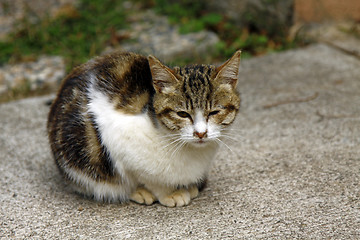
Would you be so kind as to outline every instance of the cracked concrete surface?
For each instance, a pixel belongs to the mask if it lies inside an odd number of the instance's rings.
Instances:
[[[317,44],[309,47],[242,61],[239,86],[243,101],[241,111],[232,129],[237,139],[226,142],[231,150],[223,146],[210,173],[208,187],[188,207],[168,208],[159,205],[145,206],[132,203],[120,204],[110,204],[98,203],[73,193],[65,186],[50,154],[45,130],[48,108],[44,103],[52,96],[27,99],[0,105],[0,237],[4,239],[23,238],[50,239],[360,239],[360,60],[325,45]]]

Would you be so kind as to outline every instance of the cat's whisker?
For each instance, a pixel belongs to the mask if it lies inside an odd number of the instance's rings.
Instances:
[[[176,133],[174,134],[170,134],[162,136],[159,137],[160,141],[163,145],[164,142],[164,144],[170,141],[174,141],[181,138],[181,134],[180,133]]]
[[[169,143],[163,147],[162,146],[162,151],[170,146],[171,146],[167,151],[166,150],[166,154],[172,152],[171,155],[172,158],[175,154],[176,153],[178,153],[183,146],[188,142],[186,141],[191,139],[185,138],[187,139],[181,138],[177,138]],[[170,145],[174,145],[172,146]]]
[[[235,130],[223,128],[222,131],[223,132],[230,134],[236,135],[240,135],[245,133],[245,132],[244,130],[234,129]]]
[[[175,141],[178,139],[176,138],[170,138],[168,139],[164,139],[159,142],[163,145],[164,145],[161,150],[162,150],[170,145]]]
[[[186,141],[183,140],[183,139],[179,139],[175,142],[174,140],[173,144],[175,144],[169,149],[168,150],[166,153],[172,152],[171,153],[171,157],[173,157],[175,153],[179,151]]]
[[[224,127],[220,128],[225,131],[235,133],[240,133],[245,131],[242,129],[237,129],[229,128],[231,129]]]
[[[168,138],[172,138],[181,136],[181,134],[179,133],[169,133],[171,134],[166,134],[162,136],[158,137],[162,139],[164,138],[167,139]]]
[[[237,143],[242,141],[242,139],[240,139],[237,137],[229,136],[222,134],[221,137],[218,137],[222,139],[220,140],[227,141],[232,141],[237,142]]]
[[[240,138],[245,139],[245,137],[240,133],[234,133],[227,131],[222,131],[222,136],[227,136],[235,138],[233,139],[238,139]]]
[[[233,153],[234,153],[232,149],[225,143],[220,139],[218,138],[214,138],[219,145],[220,145],[220,143],[224,145]]]
[[[173,143],[171,142],[173,142],[181,138],[181,135],[179,134],[173,134],[170,136],[161,136],[159,140],[160,140],[161,144],[165,144],[166,146],[164,147],[167,147]]]
[[[234,126],[229,127],[225,126],[221,126],[222,129],[227,129],[227,131],[244,131],[244,129],[234,127]]]
[[[172,141],[166,145],[161,148],[161,150],[164,150],[170,146],[174,144],[175,144],[175,146],[181,141],[183,140],[179,138],[177,139],[176,139]],[[174,147],[170,148],[167,152],[168,152]]]
[[[181,143],[179,144],[177,144],[177,146],[173,152],[172,151],[171,157],[177,156],[177,155],[182,147],[187,143],[187,142],[183,140],[179,142]]]
[[[232,140],[236,142],[240,142],[240,139],[238,139],[238,136],[230,136],[226,134],[222,134],[222,137],[228,139]]]
[[[159,139],[161,143],[166,144],[167,142],[171,142],[180,138],[180,136],[171,136],[173,137],[161,138]]]

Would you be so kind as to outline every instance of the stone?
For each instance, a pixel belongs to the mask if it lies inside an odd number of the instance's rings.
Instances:
[[[220,1],[216,0],[203,0],[203,3],[206,8],[211,11],[217,12],[224,15],[240,26],[256,28],[257,30],[264,31],[271,35],[278,35],[285,34],[286,30],[289,29],[292,24],[293,12],[293,0],[275,0],[271,1],[265,0],[224,0]]]
[[[6,35],[13,31],[14,27],[19,27],[19,23],[22,19],[26,19],[27,21],[34,22],[38,21],[38,19],[46,16],[53,17],[62,12],[66,8],[75,4],[78,0],[0,0],[0,39],[6,38]]]
[[[137,15],[130,27],[129,30],[123,31],[118,34],[123,35],[128,35],[130,39],[127,43],[123,44],[119,47],[123,50],[136,52],[147,55],[151,54],[166,62],[171,62],[177,60],[204,59],[216,50],[216,45],[219,41],[218,37],[215,33],[208,31],[203,31],[185,34],[179,34],[179,26],[170,24],[167,18],[168,17],[156,15],[153,11],[149,10],[144,13]]]
[[[299,28],[295,34],[302,39],[305,39],[306,41],[321,42],[331,46],[339,49],[360,59],[360,24],[355,22],[349,21],[344,21],[342,22],[330,23],[326,23],[320,24],[314,23],[298,25]]]
[[[34,91],[46,87],[50,87],[52,88],[58,86],[59,82],[64,78],[65,74],[65,64],[63,58],[58,56],[41,56],[37,61],[27,62],[15,64],[10,64],[0,67],[0,94],[2,94],[13,89],[16,89],[20,87],[25,84],[28,85],[29,90]]]

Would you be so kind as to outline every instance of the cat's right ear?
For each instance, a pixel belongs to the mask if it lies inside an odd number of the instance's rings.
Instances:
[[[239,49],[233,56],[222,65],[216,69],[217,73],[216,79],[221,83],[219,84],[223,84],[227,86],[231,86],[231,88],[235,89],[238,81],[238,77],[240,64],[241,51]]]
[[[172,70],[161,63],[158,59],[151,55],[149,57],[148,55],[148,60],[152,76],[153,85],[156,92],[161,93],[169,93],[174,91],[178,82],[178,80],[175,76],[173,70]]]

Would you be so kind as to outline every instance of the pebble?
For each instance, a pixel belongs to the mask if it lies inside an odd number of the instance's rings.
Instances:
[[[177,60],[188,60],[205,59],[216,49],[215,46],[219,41],[218,37],[214,32],[204,30],[196,33],[180,34],[178,25],[170,24],[166,16],[160,16],[149,10],[135,15],[130,20],[131,24],[129,29],[119,31],[118,34],[129,36],[129,40],[120,46],[121,50],[136,52],[146,55],[151,54],[166,62],[173,62]],[[56,56],[42,56],[37,61],[8,65],[0,66],[0,95],[17,88],[25,85],[29,87],[32,91],[46,87],[56,87],[66,74],[64,61],[62,57]],[[118,50],[110,47],[105,50],[106,52]]]
[[[134,18],[129,30],[119,32],[120,35],[125,35],[129,36],[129,42],[122,44],[120,48],[123,50],[141,53],[146,55],[151,54],[166,62],[170,62],[181,59],[186,60],[205,58],[204,56],[208,56],[216,49],[215,45],[220,41],[218,36],[213,32],[204,30],[199,32],[184,34],[179,34],[179,26],[177,25],[170,24],[166,16],[162,16],[156,15],[153,11],[149,10],[143,13],[138,15]]]
[[[61,12],[68,7],[76,4],[79,0],[0,0],[0,40],[5,39],[8,34],[20,26],[23,19],[25,19],[30,22],[34,23],[38,22],[39,18],[46,16],[53,17],[57,15]]]
[[[58,56],[41,56],[37,61],[21,63],[17,64],[5,65],[0,68],[0,95],[12,89],[17,88],[24,84],[28,84],[31,91],[35,90],[40,89],[46,86],[56,86],[64,77],[66,73],[65,70],[65,64],[63,58]]]

